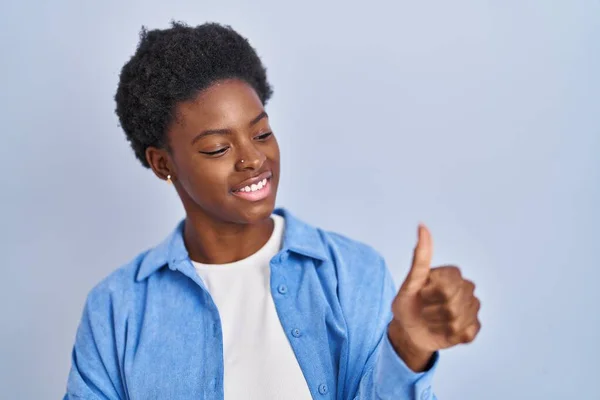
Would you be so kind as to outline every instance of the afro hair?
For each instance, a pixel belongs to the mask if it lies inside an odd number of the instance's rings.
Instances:
[[[135,155],[146,169],[150,167],[144,154],[149,146],[167,148],[167,131],[176,117],[175,108],[178,103],[191,100],[203,90],[217,82],[227,79],[240,79],[254,88],[263,104],[267,103],[272,94],[272,89],[266,78],[266,70],[256,52],[247,40],[229,26],[212,23],[206,23],[195,27],[191,27],[181,22],[172,22],[171,28],[161,30],[148,30],[142,26],[139,43],[135,53],[122,69],[117,90],[115,96],[117,116]]]

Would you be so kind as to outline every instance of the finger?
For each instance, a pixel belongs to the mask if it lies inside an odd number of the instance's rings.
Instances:
[[[463,311],[456,320],[457,320],[457,328],[454,334],[459,334],[464,333],[465,329],[470,326],[478,320],[478,315],[481,305],[479,298],[472,296],[466,306],[463,309]]]
[[[449,323],[450,327],[448,333],[451,336],[461,336],[464,332],[466,328],[476,322],[478,318],[478,314],[480,307],[480,301],[476,297],[472,296],[468,300],[468,302],[463,301],[461,306],[462,310],[457,312],[459,312],[459,316]]]
[[[459,267],[455,265],[445,265],[432,268],[430,276],[432,281],[437,281],[441,282],[446,281],[450,281],[460,279],[462,280],[462,274]]]
[[[408,293],[415,294],[424,286],[428,279],[430,268],[433,250],[431,234],[425,225],[420,224],[418,228],[418,240],[415,248],[411,267],[407,276],[400,290]]]
[[[476,321],[465,329],[460,338],[460,342],[465,344],[467,343],[471,343],[475,338],[480,331],[481,329],[481,322],[477,319]]]
[[[479,299],[472,297],[466,305],[461,305],[460,311],[452,311],[442,305],[437,305],[425,307],[432,312],[427,316],[430,318],[429,325],[429,330],[433,333],[445,335],[448,340],[455,344],[462,342],[462,337],[466,329],[478,321],[478,314],[481,305]],[[433,307],[437,307],[438,316],[434,316]],[[435,322],[433,319],[437,319]]]
[[[438,301],[436,297],[432,298],[435,300],[428,299],[423,301],[424,306],[421,314],[424,320],[431,322],[448,322],[453,321],[459,318],[462,311],[464,298],[463,291],[460,287],[448,300]]]
[[[436,324],[439,323],[446,323],[453,320],[453,316],[449,313],[447,309],[444,305],[440,304],[432,304],[424,307],[421,313],[422,318],[427,322]]]
[[[427,284],[420,290],[420,295],[424,305],[431,304],[441,304],[449,301],[456,296],[457,293],[462,290],[466,282],[473,283],[469,281],[463,280],[459,268],[451,266],[453,267],[441,267],[432,269]]]

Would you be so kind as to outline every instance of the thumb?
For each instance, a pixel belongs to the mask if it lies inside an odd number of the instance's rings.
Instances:
[[[408,274],[400,290],[406,294],[416,294],[427,282],[429,275],[433,251],[433,247],[431,235],[426,225],[420,224],[418,228],[418,240],[414,252],[412,264]]]

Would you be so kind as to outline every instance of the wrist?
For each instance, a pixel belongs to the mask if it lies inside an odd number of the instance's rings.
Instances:
[[[396,353],[413,372],[422,372],[427,370],[434,354],[432,351],[418,348],[410,338],[405,333],[404,329],[399,325],[397,321],[393,320],[391,321],[388,327],[388,337]]]

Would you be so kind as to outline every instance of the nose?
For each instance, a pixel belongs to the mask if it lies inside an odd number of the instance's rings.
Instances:
[[[244,147],[243,151],[239,152],[238,160],[236,162],[235,167],[237,171],[260,170],[266,159],[265,154],[258,150],[252,143]]]

